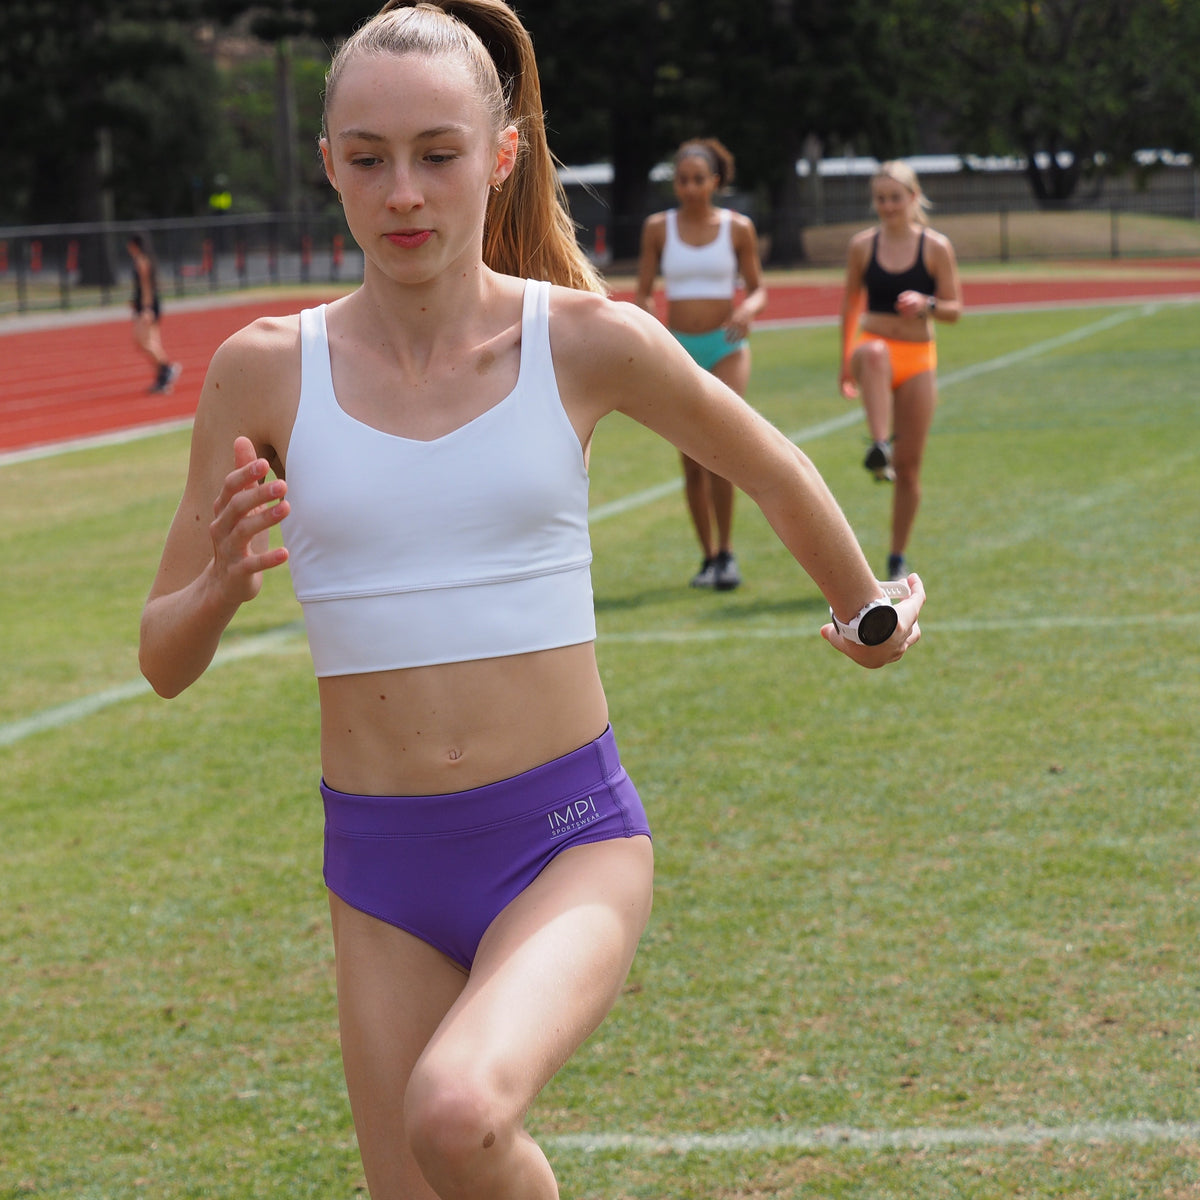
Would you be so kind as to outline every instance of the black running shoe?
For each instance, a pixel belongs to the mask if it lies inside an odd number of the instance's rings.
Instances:
[[[706,557],[703,561],[700,571],[691,579],[690,586],[694,588],[714,588],[716,579],[716,557]]]
[[[863,466],[872,473],[877,481],[893,482],[895,478],[890,444],[886,442],[874,442],[863,461]]]
[[[731,551],[720,551],[715,559],[714,564],[715,576],[713,585],[716,590],[733,590],[741,584],[742,578],[735,556]]]

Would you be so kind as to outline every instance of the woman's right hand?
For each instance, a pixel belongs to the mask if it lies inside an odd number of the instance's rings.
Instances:
[[[212,567],[213,581],[227,602],[236,605],[254,598],[261,589],[263,572],[286,563],[289,554],[284,546],[270,548],[270,529],[279,524],[289,513],[286,481],[267,478],[269,463],[258,455],[253,443],[247,437],[238,437],[234,444],[234,469],[225,478],[222,489],[213,506],[214,518],[209,527],[213,551]]]
[[[856,400],[859,395],[859,389],[848,361],[843,363],[839,376],[839,391],[843,398],[849,401]]]

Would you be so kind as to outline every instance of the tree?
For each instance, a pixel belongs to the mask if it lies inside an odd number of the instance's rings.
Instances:
[[[618,0],[602,5],[574,0],[524,0],[518,5],[535,36],[555,150],[577,158],[601,157],[614,164],[613,206],[617,215],[614,255],[627,258],[636,251],[637,232],[650,200],[649,171],[688,136],[716,135],[736,153],[740,187],[765,190],[770,210],[771,256],[775,263],[802,258],[797,167],[807,141],[833,146],[857,138],[883,152],[897,149],[912,137],[904,84],[909,78],[890,8],[871,0]]]
[[[885,158],[911,143],[908,58],[889,7],[870,0],[691,0],[682,54],[694,134],[710,129],[735,151],[742,180],[765,187],[769,200],[772,263],[791,263],[803,258],[799,182],[796,166],[808,146],[830,147],[855,142]]]
[[[6,114],[0,135],[9,186],[0,201],[2,219],[24,223],[99,222],[192,212],[195,202],[193,181],[206,177],[214,125],[208,100],[215,86],[212,68],[191,37],[186,23],[195,17],[195,0],[80,0],[68,7],[49,0],[29,0],[0,8],[0,105]],[[82,244],[80,265],[84,282],[111,285],[116,279],[118,249],[113,238],[93,238]]]
[[[522,0],[516,5],[533,38],[537,54],[551,148],[564,161],[606,160],[612,164],[613,252],[618,259],[636,255],[641,218],[649,204],[651,168],[667,153],[678,133],[678,49],[681,32],[679,0],[613,0],[601,5],[587,0]]]
[[[0,102],[6,115],[0,135],[11,186],[0,202],[8,220],[45,221],[94,220],[187,212],[192,204],[191,180],[208,172],[206,152],[212,129],[207,101],[215,84],[211,67],[189,36],[184,22],[195,16],[194,0],[80,0],[67,11],[53,0],[28,0],[0,8]]]
[[[1085,175],[1101,181],[1105,175],[1130,169],[1135,150],[1166,145],[1195,145],[1197,138],[1197,56],[1200,52],[1200,20],[1194,0],[937,0],[901,0],[912,5],[911,20],[934,78],[933,93],[943,98],[948,129],[961,149],[978,153],[1017,153],[1024,158],[1031,190],[1040,204],[1053,205],[1069,202]]]
[[[277,55],[265,44],[258,53],[243,54],[219,65],[220,90],[214,104],[221,131],[213,160],[228,187],[235,213],[280,211],[280,197],[284,190],[278,178],[278,171],[290,164],[295,173],[293,212],[316,212],[336,202],[323,174],[316,143],[319,129],[324,75],[328,65],[327,57],[315,42],[300,40],[294,44],[289,71],[294,95],[294,147],[289,157],[276,153],[278,88]]]

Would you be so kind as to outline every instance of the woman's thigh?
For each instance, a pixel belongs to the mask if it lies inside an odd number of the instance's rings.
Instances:
[[[521,1117],[538,1092],[604,1018],[621,992],[652,906],[653,852],[649,838],[639,835],[576,846],[563,852],[499,914],[482,939],[467,984],[431,1039],[421,1068],[430,1068],[435,1078],[468,1077],[500,1090],[512,1120]]]
[[[485,1089],[495,1089],[511,1120],[518,1120],[539,1090],[602,1020],[620,993],[651,909],[653,854],[649,838],[639,835],[576,846],[561,853],[497,916],[483,937],[469,975],[448,958],[414,936],[355,909],[331,894],[343,1058],[357,1127],[390,1129],[392,1137],[400,1127],[409,1082],[420,1061],[426,1082],[475,1079]]]
[[[404,1127],[404,1103],[413,1068],[429,1041],[467,983],[467,974],[448,958],[414,936],[354,908],[330,892],[335,951],[339,1021],[344,1072],[360,1150],[373,1197],[405,1196],[414,1200],[432,1196],[413,1158]]]

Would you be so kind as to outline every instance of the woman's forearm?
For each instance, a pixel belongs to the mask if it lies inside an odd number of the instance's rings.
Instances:
[[[211,586],[210,573],[207,568],[197,579],[180,591],[149,598],[143,610],[140,632],[139,663],[142,673],[157,693],[166,698],[176,697],[200,677],[211,663],[224,632],[240,605],[231,605]]]

